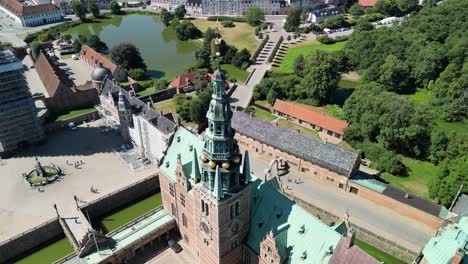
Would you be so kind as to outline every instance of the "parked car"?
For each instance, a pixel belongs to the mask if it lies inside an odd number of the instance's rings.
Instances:
[[[182,251],[182,247],[176,242],[174,240],[170,239],[169,241],[168,239],[168,246],[176,253],[178,253]]]

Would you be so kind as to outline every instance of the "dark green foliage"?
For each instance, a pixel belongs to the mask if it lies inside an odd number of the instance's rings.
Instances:
[[[393,152],[387,150],[380,145],[371,143],[367,141],[362,142],[355,142],[354,145],[358,147],[364,157],[365,158],[371,160],[375,168],[381,171],[387,172],[399,176],[404,176],[407,174],[407,170],[402,162],[400,157]]]
[[[320,26],[322,28],[328,28],[333,29],[345,27],[349,26],[349,24],[346,20],[344,16],[345,15],[337,15],[335,16],[334,16],[326,18]]]
[[[306,60],[305,62],[305,57],[301,54],[294,60],[293,67],[293,72],[300,77],[304,77],[304,71]]]
[[[264,38],[252,57],[252,61],[255,61],[260,54],[266,44],[267,43],[269,39],[269,35],[265,35],[267,36]]]
[[[158,79],[154,81],[154,83],[155,91],[159,91],[167,89],[168,83],[166,80],[162,79]]]
[[[212,94],[212,89],[213,88],[209,87],[199,93],[197,98],[191,100],[190,107],[190,120],[200,125],[206,122],[206,114],[208,111],[211,98]]]
[[[288,10],[285,25],[284,23],[284,28],[287,32],[291,32],[295,31],[299,28],[301,16],[301,11],[300,7],[293,7]]]
[[[121,8],[117,1],[116,0],[112,0],[110,3],[109,7],[110,7],[112,15],[113,14],[120,14],[121,12]]]
[[[209,27],[203,35],[204,35],[204,42],[209,42],[207,43],[211,42],[211,40],[217,37],[219,37],[219,32],[218,34],[217,30],[210,28]]]
[[[38,37],[38,40],[41,42],[46,42],[54,39],[54,35],[49,32],[43,32],[45,33],[41,33]]]
[[[270,101],[273,95],[277,98],[285,100],[286,99],[290,100],[294,100],[298,99],[296,92],[297,87],[300,82],[300,78],[294,75],[287,75],[283,76],[278,76],[274,78],[266,78],[262,80],[259,84],[254,87],[254,91],[253,95],[255,100],[266,100],[271,90],[275,90],[270,95]]]
[[[182,20],[185,16],[187,12],[184,5],[179,5],[181,6],[176,7],[174,11],[174,16],[180,20]]]
[[[411,79],[409,66],[403,61],[399,59],[393,55],[388,55],[385,59],[384,64],[380,68],[378,75],[380,77],[376,80],[380,83],[383,84],[386,90],[398,93],[408,93],[413,92],[410,77]]]
[[[463,183],[462,193],[468,193],[468,156],[465,152],[465,154],[457,158],[453,159],[445,159],[441,164],[441,173],[438,178],[435,179],[429,183],[429,196],[432,198],[438,198],[439,202],[447,207],[451,204],[457,192]]]
[[[255,26],[259,25],[261,22],[265,20],[265,14],[263,10],[263,9],[253,6],[251,7],[249,7],[244,17],[245,19],[250,25]]]
[[[243,17],[238,17],[220,16],[210,16],[206,19],[209,21],[217,21],[230,20],[236,22],[247,22],[247,20]]]
[[[63,34],[61,33],[72,27],[76,26],[80,24],[80,21],[71,21],[69,22],[65,22],[55,26],[34,33],[30,33],[26,36],[24,40],[26,43],[30,43],[34,41],[39,41],[38,36],[44,33],[48,33],[51,37],[57,36]]]
[[[321,35],[316,37],[317,41],[321,42],[319,43],[328,44],[332,44],[336,42],[335,40],[329,37],[327,36],[329,35]]]
[[[168,26],[170,23],[170,22],[173,18],[172,14],[167,11],[168,10],[163,8],[160,13],[161,21],[162,21],[164,25]]]
[[[82,43],[80,41],[76,40],[74,41],[73,42],[73,48],[75,52],[75,53],[79,53],[80,52],[82,47]]]
[[[113,62],[127,70],[139,68],[144,70],[148,69],[142,58],[139,49],[131,43],[122,43],[112,47],[110,52],[110,56]]]
[[[88,3],[88,10],[95,18],[99,17],[100,13],[100,12],[99,8],[94,0],[89,0]]]
[[[99,51],[103,51],[108,49],[106,43],[102,42],[98,36],[96,35],[91,35],[87,41],[85,41],[86,44],[95,50]]]
[[[183,21],[183,22],[176,26],[175,28],[177,37],[181,40],[186,40],[200,38],[202,34],[201,33],[199,29],[192,23],[189,21]]]
[[[355,3],[349,8],[348,13],[355,17],[358,17],[364,14],[364,9],[359,3]]]
[[[306,58],[306,63],[303,72],[303,79],[300,88],[298,89],[299,97],[304,99],[308,99],[318,106],[332,101],[340,79],[340,74],[338,71],[338,64],[334,56],[329,53],[323,51],[317,50]]]
[[[61,37],[62,39],[68,41],[72,39],[72,36],[69,34],[63,34]]]
[[[35,59],[36,59],[40,52],[41,48],[41,46],[39,42],[33,42],[30,44],[31,54],[34,60]]]
[[[190,121],[190,105],[192,98],[191,96],[188,96],[184,94],[177,94],[173,97],[173,101],[174,99],[176,103],[176,111],[179,116],[182,120]]]
[[[283,36],[281,36],[275,46],[267,60],[270,64],[273,61],[279,48],[280,48],[281,44],[283,41]]]
[[[136,80],[143,80],[145,77],[145,72],[144,70],[139,68],[134,68],[136,69],[132,69],[128,72],[130,76],[130,77]]]
[[[245,63],[249,63],[250,61],[251,54],[250,53],[247,49],[243,48],[240,52],[237,52],[231,61],[231,64],[239,68]]]
[[[414,104],[411,100],[390,92],[385,92],[383,86],[376,83],[361,85],[347,100],[343,109],[347,119],[350,124],[345,135],[346,140],[358,140],[368,139],[372,142],[376,142],[387,149],[395,151],[399,153],[418,158],[423,158],[427,155],[430,143],[431,125],[431,117],[427,110]]]
[[[210,67],[211,61],[211,51],[210,42],[207,42],[205,41],[202,47],[196,50],[195,53],[196,62],[195,63],[195,68],[198,69],[205,68],[205,69]]]
[[[222,23],[223,27],[228,28],[234,27],[235,26],[233,21],[231,20],[223,20],[222,22],[221,20],[221,25]]]
[[[70,6],[71,11],[83,22],[85,21],[86,17],[86,12],[87,12],[86,8],[80,0],[73,0]]]

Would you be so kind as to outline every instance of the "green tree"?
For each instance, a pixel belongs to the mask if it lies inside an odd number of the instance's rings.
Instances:
[[[195,67],[198,69],[202,69],[202,68],[206,69],[210,67],[211,61],[211,49],[209,41],[208,43],[205,42],[201,48],[195,51],[196,65]]]
[[[121,12],[121,8],[119,4],[116,0],[113,0],[111,1],[109,7],[110,5],[111,13],[114,14],[120,14]]]
[[[397,5],[402,14],[406,14],[417,9],[419,5],[419,1],[417,0],[397,0]]]
[[[82,2],[79,0],[73,0],[70,6],[70,8],[75,15],[83,22],[86,20],[86,9]]]
[[[294,61],[293,65],[293,69],[294,73],[300,77],[304,77],[304,72],[305,62],[305,58],[301,53]]]
[[[108,49],[106,43],[102,42],[98,36],[96,35],[91,35],[87,41],[86,40],[86,44],[95,50],[99,51],[103,51]]]
[[[213,39],[219,36],[219,34],[217,30],[210,28],[209,28],[205,31],[204,36],[204,42],[206,43],[210,43],[212,39]]]
[[[378,81],[386,87],[386,90],[395,92],[400,93],[407,93],[411,91],[412,87],[410,87],[411,84],[409,79],[410,75],[410,70],[407,64],[393,55],[388,55],[385,60],[384,64],[380,68],[379,73],[380,77],[379,77]]]
[[[299,28],[301,15],[301,11],[300,7],[292,7],[291,9],[290,7],[287,13],[286,21],[284,25],[284,29],[289,32],[291,32],[295,31]]]
[[[159,91],[167,89],[168,85],[168,82],[166,80],[162,79],[158,79],[154,81],[154,83],[155,91]]]
[[[192,97],[184,94],[176,94],[173,98],[173,99],[176,103],[176,111],[179,116],[182,120],[191,121],[190,116],[191,107],[191,103]]]
[[[333,99],[340,77],[340,73],[337,71],[338,65],[336,61],[330,53],[318,50],[306,58],[306,62],[304,70],[304,77],[301,84],[302,87],[298,91],[299,97],[305,99],[311,99],[316,104],[321,105],[331,101]]]
[[[145,70],[138,68],[133,68],[135,69],[130,69],[128,73],[130,76],[132,78],[136,80],[143,80],[145,77]]]
[[[160,13],[161,21],[162,21],[164,25],[168,26],[173,17],[172,18],[172,14],[168,12],[168,10],[163,8]]]
[[[88,11],[96,18],[100,16],[100,12],[99,8],[94,0],[89,0],[88,3]]]
[[[231,64],[239,68],[245,63],[249,63],[251,55],[249,51],[248,50],[244,48],[239,52],[237,52],[235,56],[232,59]]]
[[[190,104],[190,118],[191,120],[199,125],[204,124],[206,121],[206,114],[208,111],[211,98],[212,94],[212,87],[208,87],[199,93],[197,98],[193,100]]]
[[[140,68],[146,71],[147,67],[142,58],[139,49],[134,45],[130,43],[120,43],[120,44],[113,46],[110,52],[110,56],[113,62],[127,70]]]
[[[224,26],[222,27],[229,28],[233,27],[235,26],[233,21],[231,20],[224,20],[220,23]]]
[[[63,34],[61,37],[62,39],[68,41],[72,39],[72,36],[69,34]]]
[[[195,39],[200,37],[201,36],[201,32],[200,31],[194,24],[189,21],[184,21],[177,26],[176,27],[176,33],[177,37],[181,40]]]
[[[36,59],[40,52],[41,48],[41,46],[39,42],[33,42],[30,44],[31,54],[34,60]]]
[[[183,19],[185,16],[187,12],[184,5],[179,5],[181,6],[176,7],[174,11],[174,16],[180,20],[184,20]]]
[[[345,15],[337,15],[335,16],[329,17],[325,19],[321,25],[322,28],[328,28],[333,29],[345,27],[349,25],[344,16]]]
[[[79,53],[80,52],[82,47],[82,43],[78,40],[74,40],[73,43],[73,48],[75,53]]]
[[[355,3],[350,7],[348,11],[352,16],[357,17],[362,16],[364,13],[364,9],[359,3]]]
[[[263,9],[253,6],[254,7],[249,7],[247,11],[246,10],[245,18],[248,23],[252,26],[256,26],[260,24],[261,22],[265,20],[265,14],[263,10]]]

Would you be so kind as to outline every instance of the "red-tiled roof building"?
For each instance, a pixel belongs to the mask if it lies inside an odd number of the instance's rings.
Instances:
[[[347,122],[331,117],[325,113],[324,108],[310,106],[291,102],[283,101],[278,98],[275,102],[273,109],[274,113],[279,116],[284,117],[301,125],[305,127],[311,128],[316,130],[321,131],[331,136],[341,139],[344,134],[344,129],[348,126]]]
[[[16,0],[0,0],[0,9],[9,15],[20,25],[26,27],[37,26],[45,24],[58,22],[63,20],[63,16],[59,9],[54,5],[50,3],[46,4],[34,5],[25,5],[21,3]]]
[[[376,4],[377,0],[359,0],[359,4],[364,7],[372,7]]]
[[[172,81],[171,82],[169,86],[173,88],[176,88],[177,92],[178,93],[182,93],[191,91],[197,79],[201,76],[205,76],[208,83],[211,79],[211,74],[209,73],[202,73],[194,71],[186,73],[185,73],[178,76]]]

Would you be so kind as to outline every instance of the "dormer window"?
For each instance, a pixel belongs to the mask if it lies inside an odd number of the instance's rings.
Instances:
[[[299,232],[300,234],[304,234],[305,232],[305,225],[302,225],[299,230]]]

